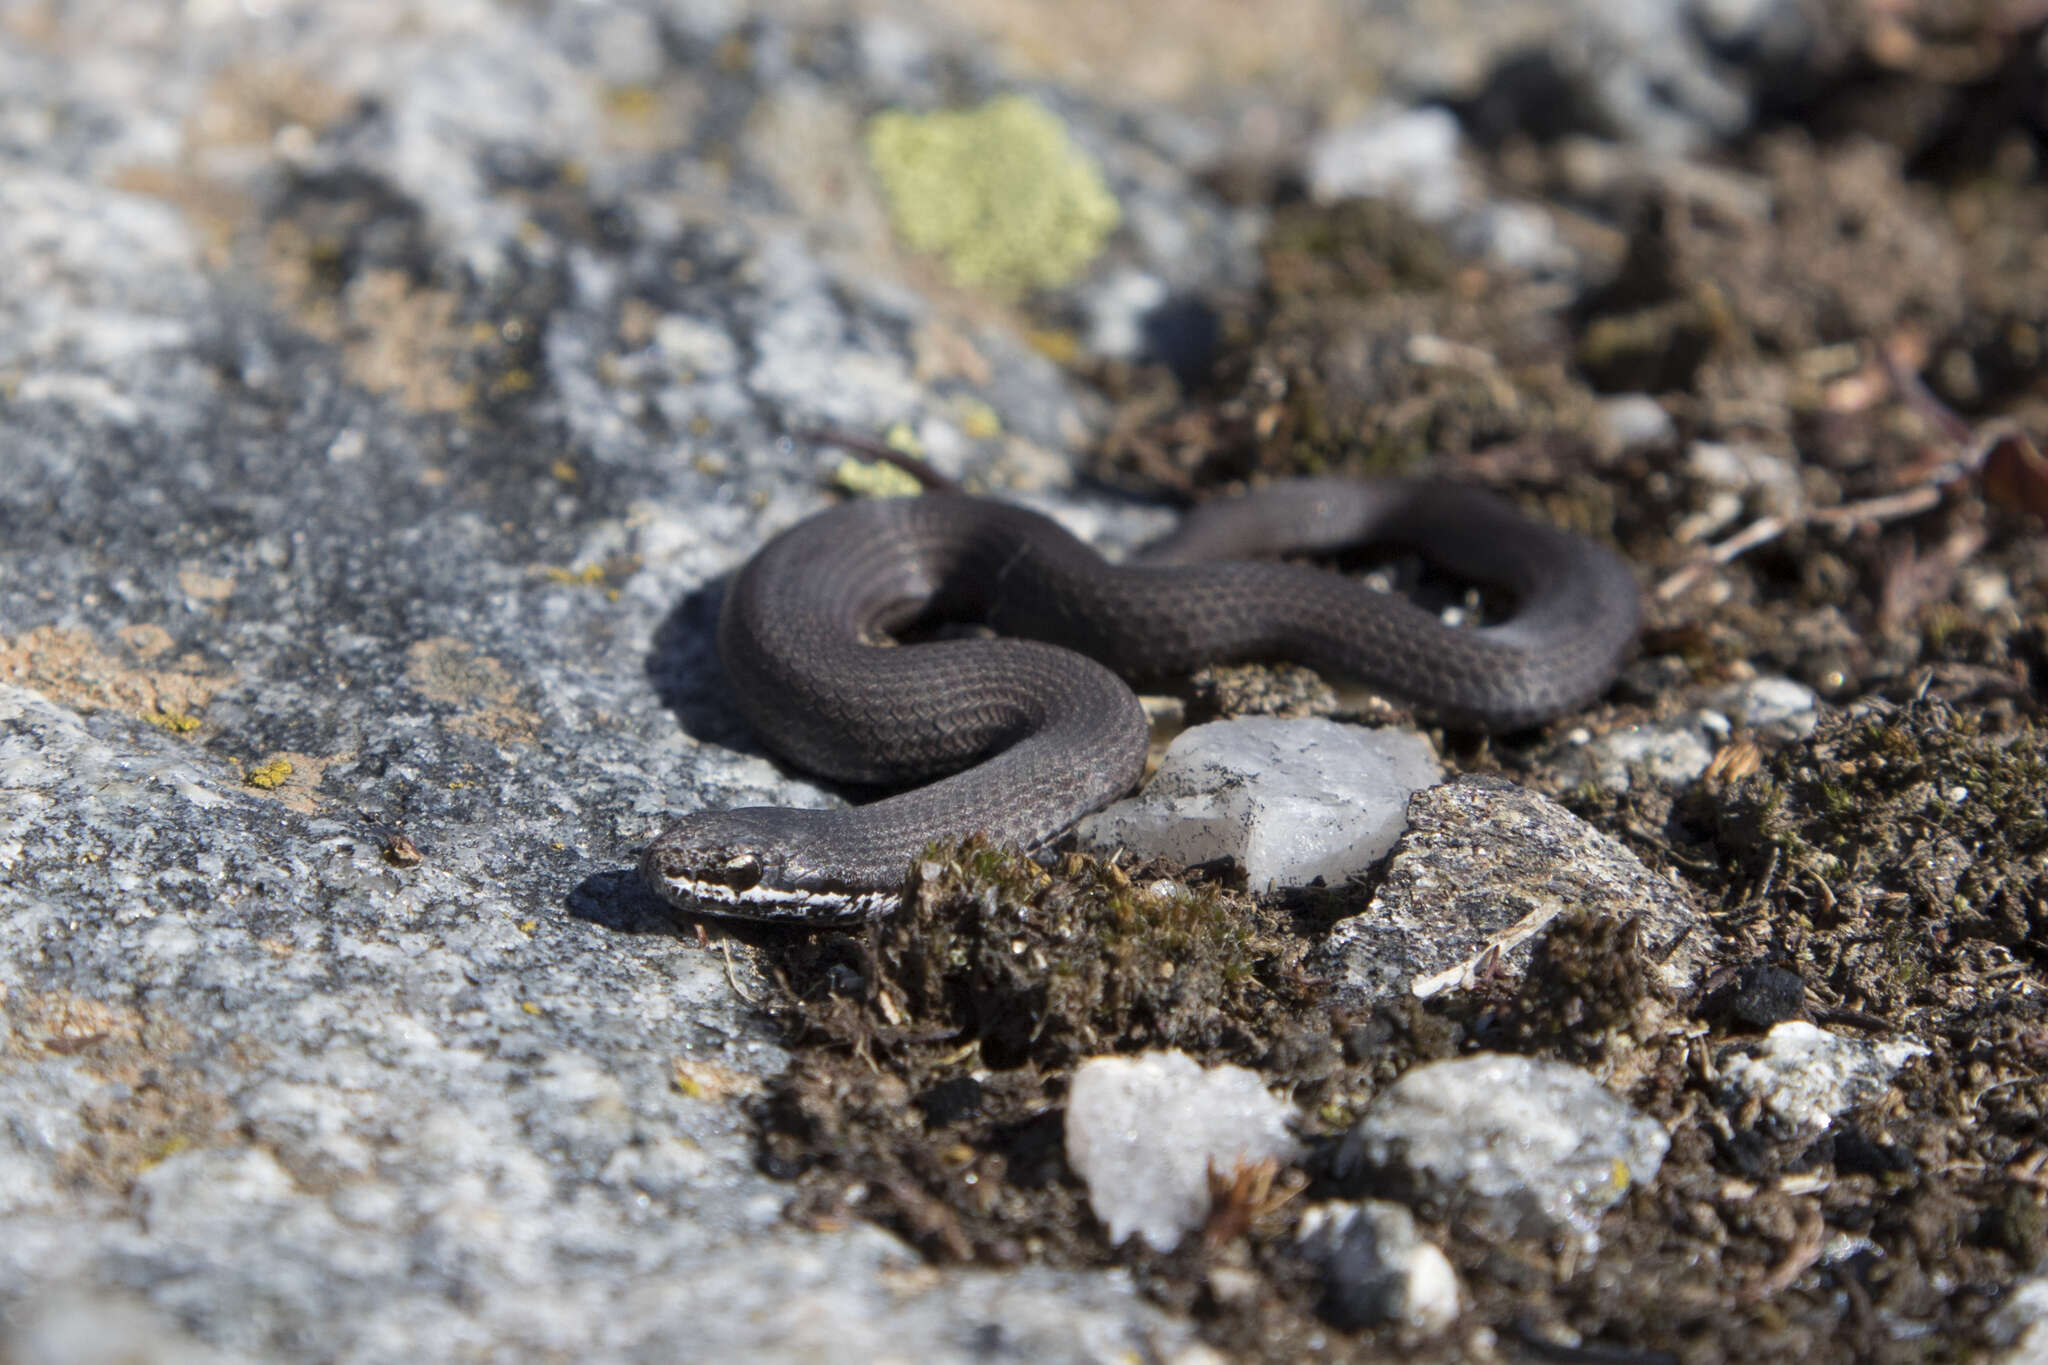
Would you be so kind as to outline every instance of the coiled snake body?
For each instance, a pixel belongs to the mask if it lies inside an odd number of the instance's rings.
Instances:
[[[1211,663],[1287,659],[1399,695],[1455,726],[1511,731],[1583,705],[1608,687],[1638,629],[1638,590],[1629,569],[1610,552],[1577,536],[1527,520],[1491,494],[1445,482],[1298,480],[1197,507],[1174,533],[1125,565],[1113,565],[1045,517],[1009,504],[956,494],[851,503],[815,515],[766,544],[729,584],[719,625],[719,651],[742,710],[772,750],[801,769],[849,783],[925,786],[851,809],[747,808],[680,817],[643,854],[642,876],[660,896],[688,911],[829,925],[891,909],[910,861],[930,842],[980,831],[1000,842],[1035,848],[1135,785],[1144,765],[1148,723],[1127,682],[1174,675]],[[1498,624],[1458,629],[1402,598],[1317,567],[1256,561],[1254,556],[1324,552],[1368,543],[1413,550],[1447,573],[1510,592],[1515,606]],[[887,634],[934,620],[980,621],[1002,636],[890,646]]]

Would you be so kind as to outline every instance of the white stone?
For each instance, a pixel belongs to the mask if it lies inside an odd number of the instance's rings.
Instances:
[[[1746,727],[1786,739],[1804,739],[1812,733],[1818,718],[1819,698],[1813,690],[1791,679],[1780,676],[1763,676],[1722,689],[1713,696],[1715,703]]]
[[[1587,1072],[1563,1063],[1502,1054],[1478,1055],[1414,1067],[1375,1100],[1365,1117],[1346,1136],[1337,1155],[1338,1177],[1349,1184],[1391,1182],[1424,1200],[1510,1236],[1570,1239],[1589,1252],[1596,1246],[1597,1216],[1634,1185],[1654,1179],[1670,1143],[1662,1125],[1632,1109]]]
[[[1177,737],[1145,791],[1082,821],[1075,831],[1081,847],[1105,853],[1121,845],[1141,858],[1163,856],[1191,865],[1230,855],[1244,867],[1253,890],[1341,881],[1368,868],[1390,850],[1405,827],[1406,802],[1413,793],[1441,781],[1444,772],[1427,740],[1414,732],[1364,729],[1319,719],[1246,718],[1196,727]]]
[[[1651,396],[1643,393],[1617,394],[1601,400],[1596,409],[1596,431],[1603,447],[1617,451],[1635,447],[1659,445],[1671,439],[1675,432],[1675,425],[1668,411]]]
[[[1210,1211],[1209,1170],[1225,1173],[1262,1160],[1291,1161],[1297,1147],[1287,1128],[1290,1106],[1268,1093],[1258,1072],[1226,1065],[1206,1071],[1188,1055],[1170,1051],[1091,1059],[1076,1069],[1064,1119],[1067,1160],[1089,1189],[1090,1206],[1117,1245],[1135,1233],[1160,1253],[1172,1250],[1186,1233],[1200,1227]]]
[[[1307,176],[1312,196],[1322,204],[1348,198],[1383,198],[1400,202],[1423,221],[1443,223],[1474,198],[1471,181],[1459,158],[1460,130],[1454,114],[1436,105],[1411,109],[1390,103],[1379,105],[1362,117],[1318,136],[1307,155]]]
[[[1958,572],[1958,588],[1962,600],[1971,611],[1987,615],[2016,609],[2010,575],[1994,567],[1974,564]]]
[[[1929,1049],[1909,1040],[1872,1041],[1831,1034],[1803,1020],[1789,1020],[1772,1027],[1755,1056],[1739,1055],[1723,1063],[1722,1080],[1726,1093],[1735,1100],[1758,1099],[1767,1111],[1799,1132],[1816,1134],[1826,1129],[1841,1113],[1882,1093],[1900,1067]]]
[[[1986,1324],[1987,1333],[1995,1344],[2006,1350],[1995,1365],[2048,1365],[2048,1274],[2036,1274],[2014,1286]]]
[[[1764,511],[1787,512],[1802,506],[1804,497],[1796,466],[1785,458],[1755,446],[1698,440],[1687,447],[1686,472],[1709,484],[1737,492],[1756,495]]]
[[[1728,719],[1714,712],[1697,711],[1665,721],[1626,727],[1598,738],[1581,750],[1581,758],[1597,785],[1614,792],[1628,791],[1636,777],[1681,788],[1693,783],[1706,771],[1722,738],[1729,732]]]

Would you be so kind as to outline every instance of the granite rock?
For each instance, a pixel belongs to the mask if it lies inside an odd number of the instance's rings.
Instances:
[[[1348,1189],[1371,1191],[1442,1216],[1462,1217],[1499,1235],[1562,1242],[1587,1252],[1598,1246],[1598,1215],[1635,1185],[1653,1182],[1670,1144],[1663,1127],[1604,1088],[1591,1074],[1563,1063],[1502,1054],[1481,1054],[1413,1067],[1381,1095],[1344,1138],[1335,1157],[1335,1172]]]
[[[1407,830],[1396,845],[1383,881],[1365,910],[1338,923],[1318,952],[1347,1003],[1357,1007],[1403,995],[1430,996],[1469,985],[1480,973],[1518,972],[1550,921],[1570,908],[1637,921],[1653,954],[1672,946],[1655,968],[1666,985],[1679,990],[1694,982],[1706,957],[1708,935],[1703,919],[1680,886],[1654,873],[1617,841],[1586,824],[1549,799],[1496,777],[1468,775],[1419,792],[1409,801]]]
[[[922,294],[847,158],[867,108],[932,95],[930,68],[795,11],[739,15],[722,6],[133,6],[81,3],[0,42],[0,748],[0,1354],[21,1359],[673,1358],[976,1357],[978,1333],[1034,1359],[1097,1360],[1182,1352],[1194,1334],[1110,1274],[1042,1269],[933,1275],[877,1228],[805,1233],[781,1218],[789,1190],[758,1172],[743,1102],[784,1065],[742,951],[700,942],[637,885],[634,851],[674,813],[710,804],[836,799],[763,758],[729,702],[711,649],[720,578],[773,531],[824,505],[832,454],[788,434],[815,422],[910,433],[943,468],[1040,488],[1039,502],[1108,544],[1149,536],[1157,516],[1056,491],[1090,405],[1013,327]],[[1153,198],[1191,207],[1177,271],[1223,278],[1250,268],[1249,236],[1197,230],[1224,216],[1182,170],[1154,177]],[[1136,152],[1090,113],[1075,122],[1118,185]]]

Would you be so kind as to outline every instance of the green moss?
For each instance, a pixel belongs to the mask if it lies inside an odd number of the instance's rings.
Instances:
[[[1083,272],[1121,221],[1120,209],[1096,165],[1070,141],[1060,119],[1030,99],[1008,95],[969,111],[912,114],[895,110],[873,118],[867,132],[868,158],[882,185],[896,232],[912,249],[941,257],[956,281],[1006,295],[1065,284]]]
[[[1270,1000],[1260,978],[1274,950],[1252,926],[1249,905],[1211,886],[1189,887],[1166,879],[1135,882],[1114,866],[1075,856],[1054,879],[1021,855],[974,842],[934,847],[913,871],[903,915],[880,930],[877,947],[886,987],[898,995],[902,1013],[979,1039],[984,1058],[1013,1065],[1027,1053],[1044,1065],[1095,1052],[1148,1046],[1215,1047]]]
[[[1351,200],[1328,206],[1294,205],[1279,210],[1262,245],[1269,285],[1277,302],[1344,297],[1370,298],[1396,291],[1436,294],[1452,286],[1459,264],[1439,229],[1417,219],[1389,200]]]
[[[976,840],[928,847],[910,870],[901,911],[850,934],[807,936],[781,946],[771,973],[794,1059],[758,1108],[764,1169],[805,1176],[794,1217],[839,1218],[855,1206],[943,1260],[1095,1262],[1105,1254],[1102,1232],[1065,1163],[1061,1111],[1074,1067],[1089,1056],[1176,1047],[1206,1063],[1254,1064],[1307,1107],[1321,1105],[1342,1074],[1321,984],[1308,976],[1285,913],[1213,884],[1190,884],[1157,865],[1136,870],[1073,854],[1048,872],[1024,855]]]
[[[1994,730],[1978,715],[1930,699],[1902,707],[1868,704],[1859,711],[1827,718],[1806,743],[1787,750],[1736,792],[1723,827],[1734,845],[1780,865],[1768,880],[1786,900],[1776,913],[1782,923],[1801,910],[1830,937],[1833,947],[1809,940],[1807,954],[1838,953],[1863,964],[1844,975],[1869,1005],[1895,1007],[1928,981],[1925,947],[1930,939],[1959,946],[1984,935],[2017,945],[2048,940],[2048,735],[2026,723]]]

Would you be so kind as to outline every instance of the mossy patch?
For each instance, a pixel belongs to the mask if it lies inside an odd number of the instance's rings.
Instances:
[[[1063,1065],[1096,1053],[1163,1047],[1238,1057],[1256,1049],[1255,1029],[1263,1006],[1291,992],[1277,983],[1282,940],[1257,930],[1260,915],[1247,899],[1211,884],[1191,885],[1163,873],[1131,875],[1112,863],[1071,855],[1051,877],[1021,855],[972,843],[925,860],[911,870],[909,911],[876,931],[877,990],[898,996],[900,1014],[949,1028],[961,1042],[973,1042],[988,1065]]]
[[[1758,902],[1774,910],[1773,935],[1799,935],[1842,985],[1842,1006],[1909,1024],[1908,1015],[1942,1001],[1960,1005],[1957,990],[2013,952],[2019,961],[2048,954],[2048,738],[2032,724],[1995,728],[1985,715],[1930,699],[1899,706],[1874,701],[1828,717],[1808,742],[1779,753],[1765,770],[1740,785],[1716,814],[1721,840],[1738,851]]]
[[[1567,336],[1557,315],[1555,295],[1482,263],[1457,260],[1439,232],[1390,202],[1358,201],[1329,205],[1292,205],[1278,210],[1262,248],[1265,288],[1255,300],[1238,300],[1222,331],[1240,342],[1225,355],[1195,408],[1165,407],[1142,385],[1124,402],[1128,414],[1101,454],[1102,473],[1113,478],[1185,489],[1251,476],[1400,473],[1504,443],[1562,439],[1582,443],[1592,415],[1593,392],[1569,370]]]
[[[1303,1073],[1335,1070],[1338,1051],[1281,917],[1224,888],[1071,856],[1051,875],[1023,856],[972,842],[931,851],[911,872],[902,914],[852,936],[787,949],[778,976],[790,993],[781,1008],[802,1048],[795,1066],[776,1083],[763,1110],[763,1160],[770,1169],[806,1178],[800,1209],[813,1219],[837,1216],[858,1189],[863,1212],[891,1223],[941,1258],[1010,1262],[1056,1251],[1060,1259],[1102,1260],[1109,1253],[1064,1165],[1060,1105],[1071,1068],[1090,1055],[1175,1047],[1213,1062],[1259,1063],[1285,1038]]]

